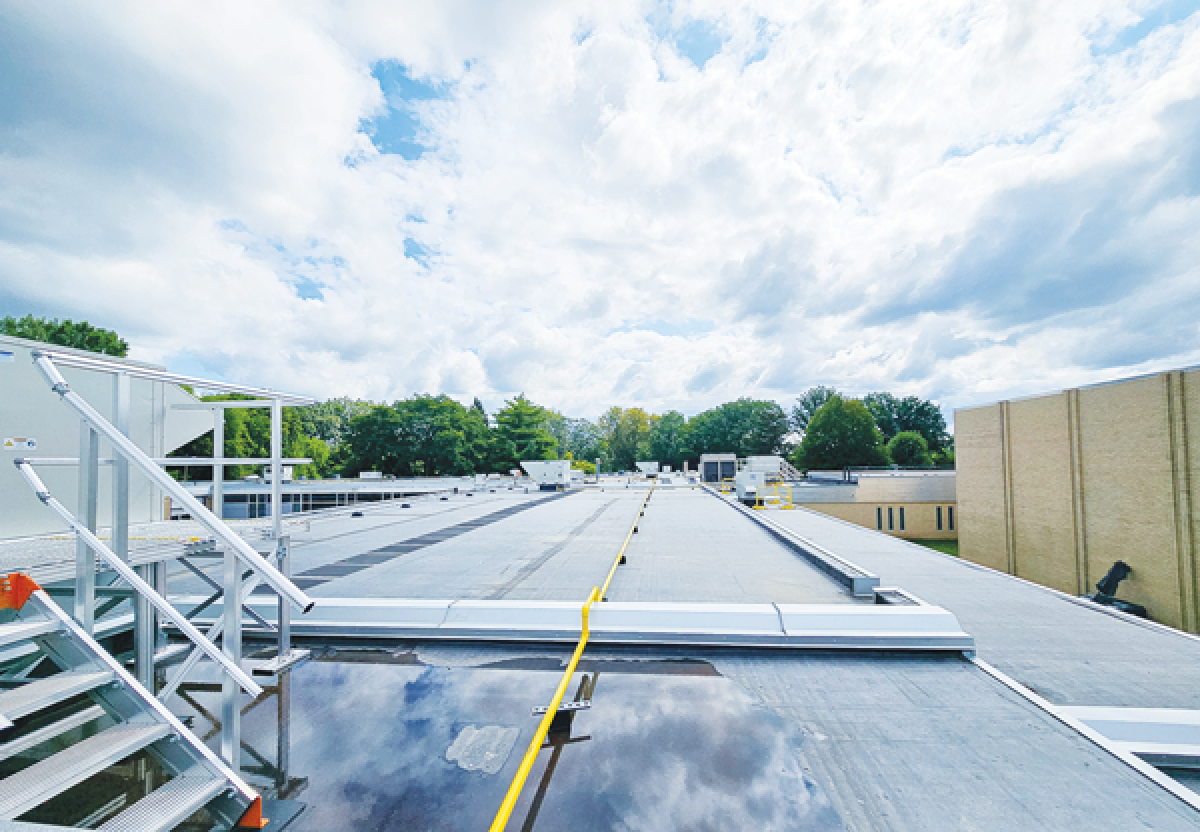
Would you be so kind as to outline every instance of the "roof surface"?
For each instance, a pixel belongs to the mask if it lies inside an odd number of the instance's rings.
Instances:
[[[668,789],[664,759],[679,762],[685,798],[724,769],[704,755],[733,753],[737,731],[718,750],[677,738],[641,747],[629,737],[651,737],[670,720],[729,697],[727,689],[652,681],[671,667],[709,666],[762,713],[748,724],[790,737],[787,754],[798,766],[791,787],[811,789],[810,807],[779,828],[932,829],[1195,829],[1200,813],[961,655],[695,648],[588,648],[581,671],[601,673],[591,710],[577,716],[576,731],[593,739],[561,750],[562,772],[532,806],[549,757],[544,751],[510,828],[536,807],[547,829],[570,820],[568,793],[578,797],[585,784],[606,823],[577,828],[749,828],[774,828],[759,817],[749,790],[708,822],[674,815],[649,821],[634,772],[645,770],[649,789]],[[581,602],[602,583],[646,493],[622,481],[557,495],[506,489],[371,505],[357,518],[342,510],[291,524],[293,573],[315,598],[529,599]],[[976,641],[980,657],[1054,704],[1200,708],[1200,641],[867,529],[800,509],[770,512],[770,518],[926,601],[950,609]],[[863,603],[722,499],[703,490],[661,488],[652,495],[607,595],[614,601]],[[474,819],[506,785],[536,724],[526,709],[544,702],[570,649],[560,647],[412,643],[384,651],[382,663],[403,665],[367,674],[387,702],[412,702],[411,714],[425,713],[424,690],[444,690],[450,717],[440,732],[409,739],[428,746],[424,764],[446,766],[448,746],[466,725],[512,726],[515,751],[494,774],[473,774],[479,806],[464,797],[457,819]],[[329,693],[351,670],[300,670],[293,680],[294,720],[320,722],[319,708],[356,708]],[[735,709],[706,723],[671,722],[682,737],[741,726]],[[313,761],[311,794],[336,794]],[[171,592],[201,591],[196,579],[172,575]],[[618,766],[624,758],[632,770],[609,777],[591,765]],[[479,711],[479,691],[491,691],[488,708]],[[673,708],[650,695],[682,697]],[[348,669],[340,652],[322,659]],[[362,780],[333,766],[328,776]],[[471,671],[448,676],[436,668]]]

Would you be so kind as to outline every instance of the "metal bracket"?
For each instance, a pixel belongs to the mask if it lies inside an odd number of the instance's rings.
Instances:
[[[557,713],[568,712],[573,712],[583,710],[589,710],[591,707],[591,699],[569,702],[562,702],[557,709]],[[542,716],[547,713],[549,707],[544,705],[532,708],[531,716]]]

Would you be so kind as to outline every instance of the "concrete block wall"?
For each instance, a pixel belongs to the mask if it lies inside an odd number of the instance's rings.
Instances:
[[[804,503],[803,507],[813,511],[835,517],[874,530],[879,530],[877,510],[883,509],[883,532],[898,537],[915,540],[938,539],[954,540],[958,537],[959,518],[956,504],[952,501],[935,503],[917,502],[896,502],[874,503],[863,502],[843,503],[820,502]],[[905,515],[905,527],[903,531],[899,529],[898,514],[902,507]],[[888,530],[887,510],[893,509],[894,529]],[[942,530],[937,529],[937,510],[940,506],[942,510]],[[950,529],[950,509],[954,514],[954,529]]]
[[[1072,594],[1088,594],[1116,560],[1124,560],[1134,572],[1121,586],[1119,596],[1146,606],[1153,619],[1192,632],[1200,631],[1200,609],[1197,602],[1198,556],[1193,531],[1199,519],[1191,495],[1191,481],[1200,474],[1200,434],[1200,370],[1184,370],[956,411],[955,424],[961,553],[963,557]]]

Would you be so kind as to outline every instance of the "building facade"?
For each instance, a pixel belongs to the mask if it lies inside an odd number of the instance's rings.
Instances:
[[[954,471],[881,470],[877,471],[810,472],[808,482],[791,487],[793,504],[897,537],[914,540],[957,539],[959,522],[956,498],[956,477]]]
[[[1194,633],[1200,631],[1200,609],[1197,598],[1198,553],[1193,532],[1199,518],[1191,494],[1191,481],[1200,474],[1200,455],[1189,450],[1200,443],[1200,369],[1185,369],[956,411],[955,428],[961,518],[960,551],[965,558],[1071,594],[1088,594],[1118,559],[1128,564],[1133,572],[1120,586],[1119,597],[1144,605],[1152,619]]]

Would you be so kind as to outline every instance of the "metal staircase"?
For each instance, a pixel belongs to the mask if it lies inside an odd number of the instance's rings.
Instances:
[[[37,651],[0,667],[0,765],[11,770],[13,761],[37,760],[0,780],[0,821],[17,819],[141,751],[157,763],[157,776],[139,778],[135,798],[110,801],[82,822],[86,828],[155,832],[169,831],[204,809],[204,829],[262,828],[261,799],[246,783],[25,575],[16,574],[0,579],[0,650],[32,645]]]
[[[804,475],[799,470],[789,463],[786,458],[781,460],[781,474],[783,479],[787,482],[798,481],[804,479]]]

